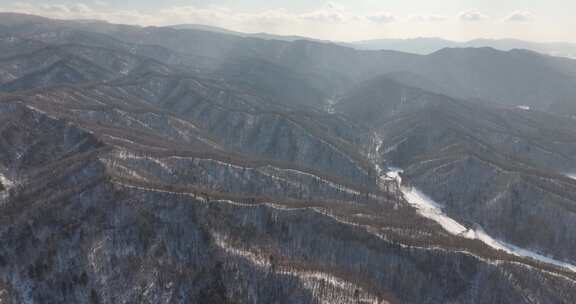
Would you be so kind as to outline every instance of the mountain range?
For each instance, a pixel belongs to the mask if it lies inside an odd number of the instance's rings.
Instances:
[[[576,58],[576,44],[564,42],[537,42],[514,39],[476,39],[464,42],[448,40],[440,38],[424,38],[400,39],[377,39],[353,42],[347,45],[360,49],[369,50],[387,49],[400,51],[419,54],[427,54],[435,52],[444,48],[451,47],[467,48],[472,47],[489,47],[505,51],[517,49],[524,49],[560,57]]]
[[[576,61],[526,50],[503,51],[492,48],[443,48],[426,55],[389,50],[362,50],[328,42],[300,39],[271,39],[202,27],[143,27],[92,21],[65,21],[18,14],[0,13],[0,303],[573,303],[576,293],[576,178]]]
[[[567,42],[538,42],[515,39],[490,39],[482,38],[465,41],[457,41],[440,38],[430,37],[406,38],[402,39],[396,38],[372,39],[348,42],[328,41],[300,36],[287,36],[264,33],[245,33],[212,26],[189,24],[176,25],[169,28],[198,30],[228,34],[237,36],[286,41],[306,40],[319,42],[332,43],[360,50],[392,50],[402,52],[424,55],[430,54],[445,48],[471,48],[488,47],[504,51],[508,51],[518,49],[523,49],[559,57],[576,58],[576,44]]]

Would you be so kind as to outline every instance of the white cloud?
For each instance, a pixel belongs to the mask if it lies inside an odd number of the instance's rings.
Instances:
[[[432,23],[441,22],[448,20],[448,17],[440,15],[432,14],[428,15],[425,14],[421,15],[414,15],[409,18],[412,21],[428,23]]]
[[[59,19],[95,19],[108,21],[118,23],[125,23],[146,25],[155,24],[161,21],[161,18],[140,12],[136,10],[118,10],[110,8],[103,2],[98,2],[91,5],[85,3],[65,4],[36,4],[23,2],[19,2],[9,7],[0,7],[0,11],[7,11],[19,13],[23,13],[37,15]]]
[[[345,23],[349,21],[349,17],[345,14],[341,12],[332,10],[318,10],[309,13],[305,13],[298,16],[300,19],[309,21],[318,22],[325,23],[323,22],[330,23]]]
[[[342,5],[338,3],[333,2],[329,2],[326,4],[326,8],[329,9],[333,10],[344,11],[345,9],[346,8]]]
[[[470,22],[475,22],[484,21],[488,19],[489,19],[489,17],[483,13],[477,10],[468,10],[470,11],[466,11],[459,14],[459,18],[461,21]]]
[[[374,37],[375,33],[383,36],[383,30],[390,31],[389,35],[413,35],[417,30],[419,35],[428,35],[421,32],[433,33],[435,27],[440,27],[442,22],[452,19],[445,16],[425,13],[409,16],[400,16],[388,11],[383,11],[365,14],[359,14],[346,7],[334,2],[329,2],[312,10],[296,12],[280,8],[261,11],[241,11],[219,6],[168,6],[163,9],[155,11],[119,9],[108,0],[84,0],[75,4],[38,4],[29,0],[29,2],[11,5],[0,10],[26,13],[61,19],[96,19],[117,23],[162,26],[176,24],[202,24],[232,29],[243,32],[266,32],[285,35],[299,35],[315,37],[326,39],[347,39],[354,40]],[[470,21],[487,19],[488,17],[477,11],[470,11],[460,14],[461,19]],[[385,23],[386,29],[382,28]]]
[[[162,26],[177,24],[202,24],[231,29],[242,32],[267,32],[272,34],[305,36],[323,39],[344,41],[363,40],[384,37],[442,36],[449,39],[471,39],[481,36],[507,37],[511,36],[526,39],[549,39],[550,33],[544,33],[537,37],[523,30],[525,23],[518,22],[539,22],[529,10],[515,11],[508,15],[502,15],[497,18],[490,17],[480,10],[468,10],[456,15],[436,15],[431,11],[416,12],[412,15],[399,15],[392,11],[387,11],[385,6],[383,11],[371,13],[360,13],[350,7],[339,4],[337,0],[322,0],[316,9],[312,8],[302,11],[277,8],[266,10],[255,10],[245,11],[218,6],[181,5],[177,6],[166,5],[163,9],[152,11],[144,8],[126,9],[121,8],[112,0],[57,0],[51,1],[29,0],[16,0],[11,2],[7,1],[0,5],[0,11],[25,13],[59,19],[78,19],[101,20],[113,23]],[[464,22],[470,24],[464,28],[457,26],[454,22]],[[514,26],[513,22],[517,22],[524,26]],[[567,39],[559,36],[556,40]]]
[[[279,9],[257,12],[240,12],[221,7],[212,6],[208,7],[186,6],[169,7],[153,13],[147,13],[137,10],[122,10],[116,9],[101,0],[89,0],[91,2],[71,4],[49,4],[17,3],[8,8],[0,8],[2,10],[33,14],[60,19],[100,19],[112,22],[123,23],[130,23],[144,25],[163,25],[181,23],[195,23],[213,25],[255,24],[283,24],[288,25],[298,23],[333,24],[344,24],[358,22],[388,23],[397,20],[391,13],[384,12],[368,15],[354,15],[343,6],[334,2],[329,2],[318,9],[300,13],[293,13],[283,9]]]
[[[534,20],[534,16],[532,12],[519,10],[512,13],[506,17],[505,17],[504,21],[509,22],[530,22]]]
[[[377,13],[365,16],[366,19],[372,22],[377,23],[390,23],[396,21],[397,19],[394,15],[388,12],[380,12],[378,13]]]
[[[105,7],[109,6],[109,3],[105,1],[99,0],[93,0],[92,3],[96,6]]]
[[[351,21],[354,17],[346,11],[345,7],[337,3],[333,2],[328,2],[323,8],[309,12],[303,13],[296,16],[295,17],[303,20],[324,23],[346,23]]]

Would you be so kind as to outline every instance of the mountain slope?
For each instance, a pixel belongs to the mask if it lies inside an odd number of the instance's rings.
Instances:
[[[417,187],[443,206],[448,214],[471,227],[478,224],[491,235],[515,245],[567,261],[574,262],[572,241],[565,232],[574,222],[575,198],[572,194],[576,185],[565,173],[573,171],[576,164],[574,157],[575,139],[573,130],[576,126],[573,120],[555,117],[549,114],[513,108],[487,107],[410,87],[386,78],[377,78],[354,91],[339,107],[354,119],[370,124],[375,128],[378,141],[377,154],[387,166],[404,168],[403,181]]]
[[[2,295],[6,300],[27,302],[50,301],[65,302],[86,301],[110,303],[120,299],[165,302],[214,301],[224,303],[234,300],[247,301],[301,300],[309,303],[359,298],[366,301],[419,302],[432,299],[486,303],[519,301],[529,296],[544,300],[567,302],[571,297],[568,278],[542,273],[545,278],[528,282],[521,279],[537,271],[532,267],[521,266],[514,262],[503,262],[497,266],[466,252],[443,252],[419,240],[386,228],[375,234],[379,222],[387,226],[391,223],[385,212],[373,219],[351,218],[350,214],[366,212],[360,204],[358,211],[347,212],[337,205],[310,208],[276,200],[275,204],[243,203],[219,199],[158,185],[146,186],[111,175],[101,159],[111,157],[106,149],[73,162],[66,160],[67,166],[58,166],[48,157],[39,165],[53,167],[51,188],[42,188],[34,196],[46,197],[41,201],[31,200],[30,185],[37,185],[34,180],[2,205],[4,228],[0,232],[6,245],[1,251],[3,274],[18,274],[9,278],[3,275]],[[405,226],[409,210],[393,208],[393,202],[379,201],[380,206],[394,213],[402,211]],[[491,257],[502,254],[478,249],[476,244],[469,249]],[[453,237],[440,234],[434,242],[449,242]],[[461,242],[443,246],[472,246]],[[57,121],[42,117],[49,125]],[[413,291],[415,282],[421,287],[418,292]],[[444,279],[430,281],[430,275]],[[354,226],[353,221],[369,226]],[[61,174],[67,179],[54,179]],[[458,284],[475,281],[474,285]],[[346,250],[354,243],[354,251]],[[500,256],[505,261],[512,257]]]
[[[573,120],[556,114],[518,108],[515,103],[456,99],[437,72],[459,74],[466,72],[428,61],[440,56],[476,60],[476,50],[426,56],[387,52],[365,52],[318,42],[262,40],[201,31],[133,27],[94,22],[59,21],[15,15],[2,15],[3,33],[14,39],[0,39],[0,48],[11,54],[1,58],[0,117],[0,258],[0,301],[8,303],[549,303],[573,303],[576,279],[573,234],[565,232],[574,226],[574,181],[563,174],[576,168]],[[522,61],[549,74],[570,72],[570,66],[529,53]],[[486,59],[492,65],[519,54],[489,51]],[[495,71],[489,68],[474,75],[482,81]],[[470,86],[464,82],[456,93],[470,93]]]

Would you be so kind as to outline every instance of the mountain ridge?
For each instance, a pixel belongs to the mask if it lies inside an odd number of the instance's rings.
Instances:
[[[576,221],[576,181],[563,174],[576,168],[576,123],[562,107],[571,107],[572,91],[556,89],[571,86],[576,69],[565,60],[524,51],[504,52],[492,49],[449,49],[427,56],[390,51],[361,51],[324,42],[267,40],[205,31],[38,19],[0,19],[0,24],[26,24],[4,27],[0,50],[8,50],[0,66],[0,252],[0,301],[8,303],[421,303],[571,303],[576,296],[574,235],[567,233]],[[527,92],[515,83],[543,91],[552,100],[526,100]],[[531,76],[517,79],[528,71],[539,71],[548,83]],[[458,234],[438,218],[457,224]],[[496,83],[509,90],[491,90]]]

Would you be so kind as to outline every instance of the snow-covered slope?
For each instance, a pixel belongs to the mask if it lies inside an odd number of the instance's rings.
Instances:
[[[570,229],[574,181],[554,172],[573,172],[573,125],[555,116],[553,120],[542,112],[480,105],[429,92],[419,85],[435,89],[434,81],[403,72],[378,78],[347,94],[342,91],[361,80],[416,64],[419,56],[390,52],[363,52],[319,42],[258,40],[199,31],[179,31],[168,28],[146,28],[87,22],[59,21],[0,13],[0,55],[0,256],[0,303],[220,303],[224,304],[273,303],[459,303],[482,304],[505,303],[572,303],[576,295],[576,273],[558,257],[571,255],[571,235],[558,231]],[[471,212],[487,199],[469,186],[478,183],[495,195],[481,214]],[[541,228],[528,234],[513,230],[524,225]],[[407,170],[383,172],[379,168],[397,165]],[[554,259],[536,253],[554,253]],[[528,240],[539,246],[522,246]],[[502,166],[502,159],[516,167]]]
[[[416,208],[419,214],[436,222],[446,231],[456,236],[478,240],[495,249],[504,251],[517,256],[529,258],[542,262],[565,268],[576,273],[576,265],[557,260],[553,258],[525,249],[507,243],[496,239],[487,234],[479,225],[473,225],[473,227],[467,227],[445,214],[442,210],[442,206],[413,186],[403,186],[401,174],[403,171],[399,169],[394,169],[386,172],[386,177],[394,179],[398,184],[402,192],[404,197],[409,204]]]

